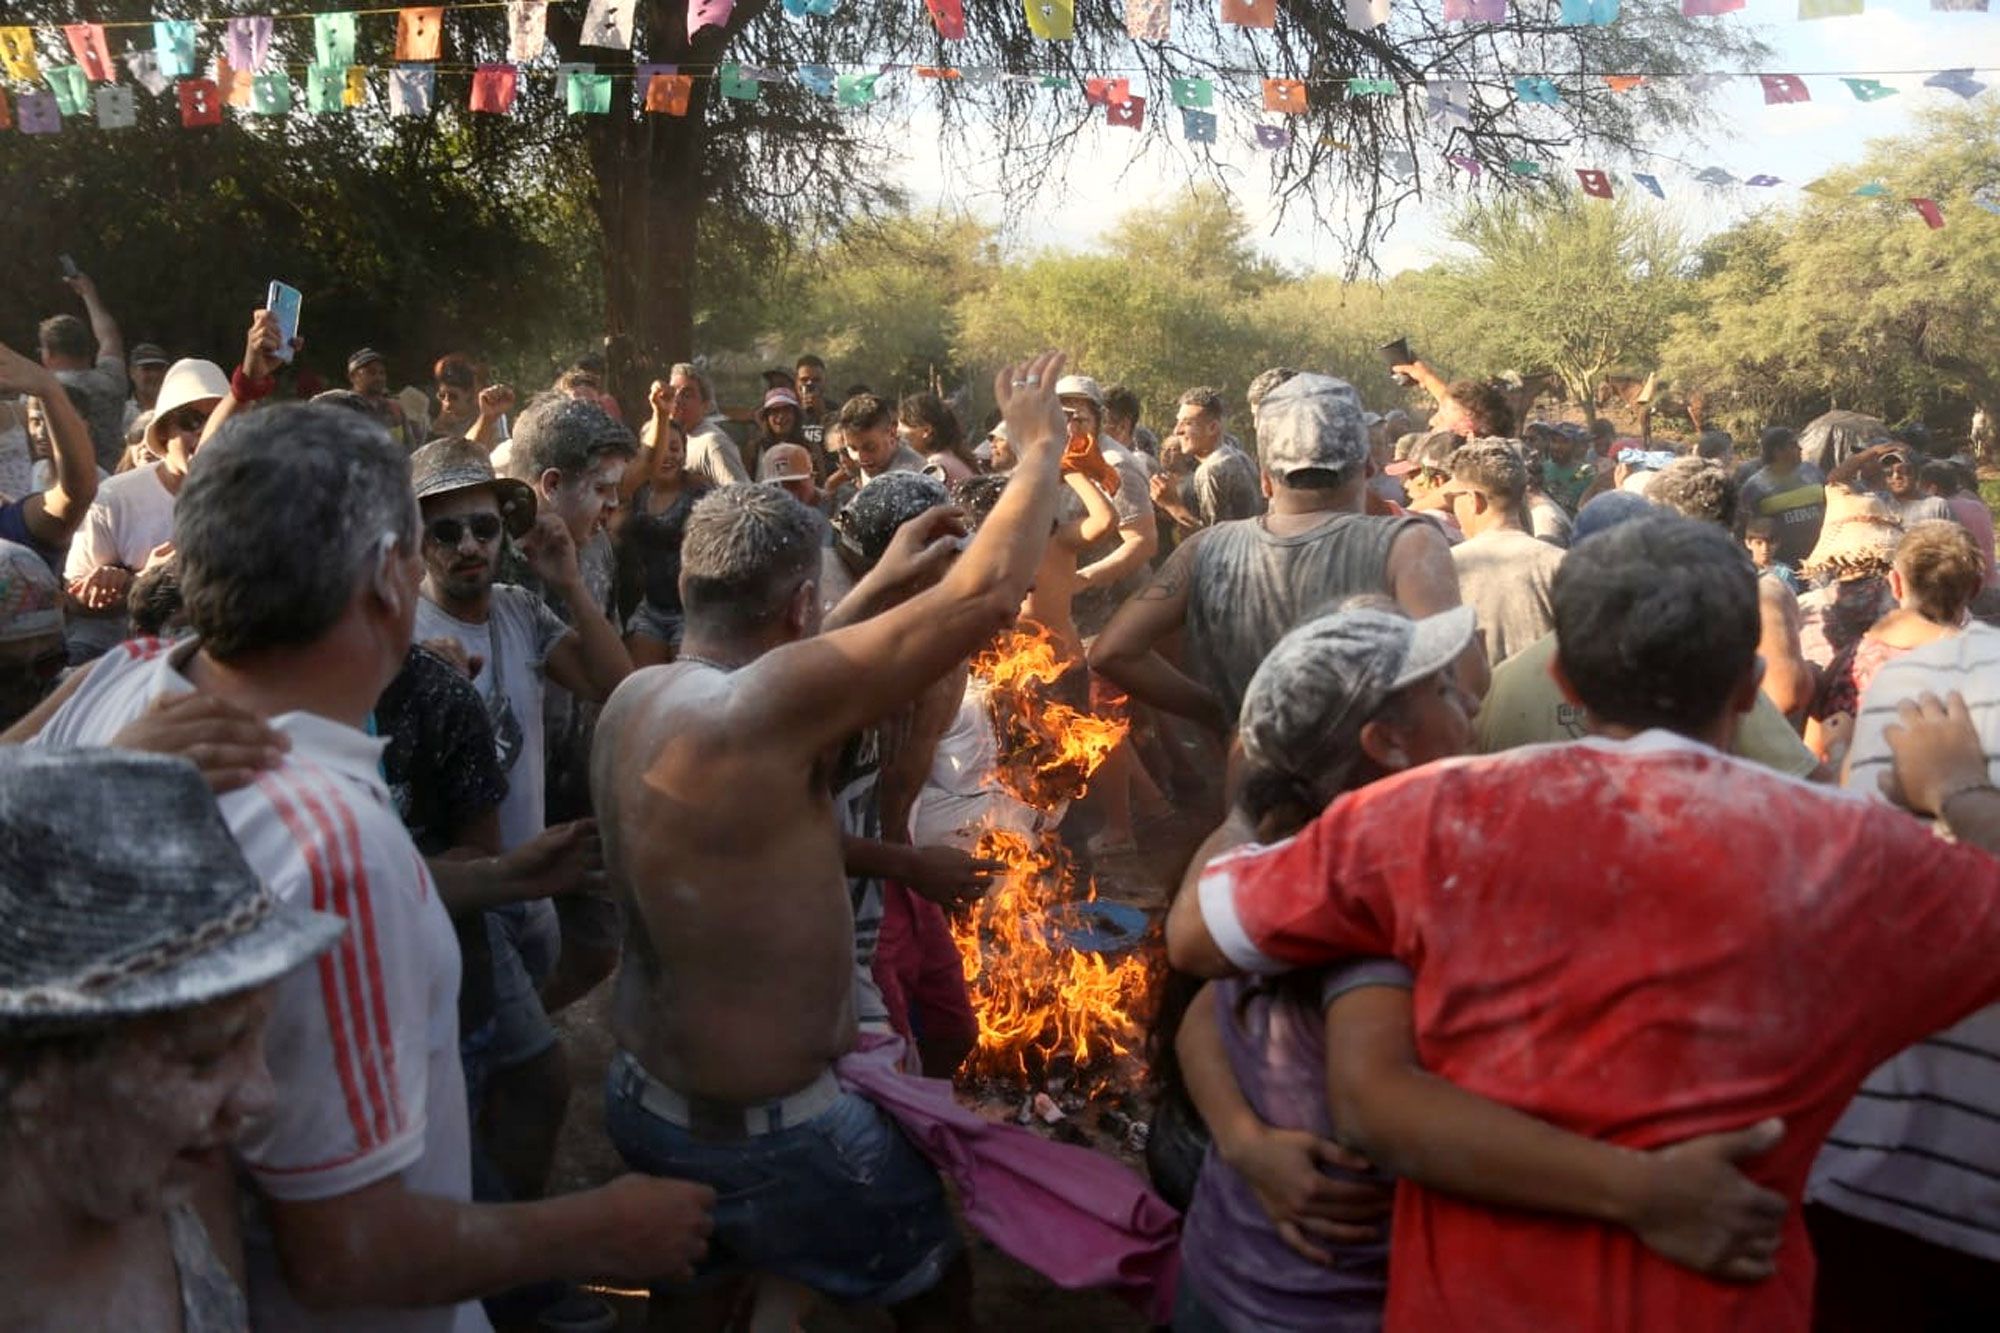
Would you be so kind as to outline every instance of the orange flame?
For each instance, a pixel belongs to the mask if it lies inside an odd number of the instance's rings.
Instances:
[[[1009,830],[987,829],[975,852],[1008,867],[984,899],[952,925],[980,1032],[968,1069],[991,1075],[1037,1077],[1055,1060],[1067,1060],[1079,1068],[1107,1054],[1124,1055],[1135,1035],[1134,1011],[1147,994],[1149,970],[1136,954],[1114,962],[1069,946],[1062,925],[1076,902],[1094,900],[1095,885],[1088,882],[1079,894],[1074,862],[1052,832],[1032,840]],[[1130,730],[1125,718],[1095,716],[1048,697],[1053,685],[1073,669],[1047,631],[1026,622],[975,659],[971,670],[987,684],[1000,764],[994,778],[1015,798],[1045,813],[1084,793],[1090,778]]]

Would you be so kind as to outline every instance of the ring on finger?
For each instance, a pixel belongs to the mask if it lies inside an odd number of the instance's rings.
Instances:
[[[1026,379],[1014,379],[1011,387],[1016,388],[1026,387],[1032,382]]]
[[[1038,375],[1028,375],[1024,381],[1025,385],[1032,387],[1039,386],[1042,378]]]

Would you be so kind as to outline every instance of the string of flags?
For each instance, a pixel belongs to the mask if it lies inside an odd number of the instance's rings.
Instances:
[[[0,25],[0,74],[33,90],[0,97],[0,128],[35,134],[59,133],[66,119],[89,117],[104,131],[132,127],[138,118],[135,86],[156,97],[172,93],[184,128],[220,125],[225,107],[257,116],[340,113],[373,101],[371,75],[382,75],[391,116],[421,116],[435,109],[438,71],[470,74],[466,106],[473,113],[503,115],[512,111],[528,65],[547,51],[548,0],[474,0],[466,4],[205,19],[182,18],[60,25],[71,63],[45,65],[35,27]],[[889,74],[981,84],[1006,81],[1074,91],[1079,81],[1067,76],[968,66],[880,64],[858,72],[824,64],[753,66],[738,62],[687,66],[643,62],[603,71],[591,62],[557,63],[552,72],[570,115],[609,115],[617,82],[630,77],[637,106],[646,114],[688,115],[697,78],[712,78],[724,99],[755,103],[765,83],[791,81],[846,108],[869,107]],[[1476,93],[1470,79],[1439,78],[1409,85],[1379,74],[1301,79],[1222,69],[1213,77],[1172,77],[1164,90],[1186,142],[1212,145],[1218,141],[1217,83],[1255,80],[1267,120],[1249,127],[1258,148],[1281,152],[1295,141],[1287,120],[1307,113],[1316,99],[1388,98],[1421,93],[1425,112],[1442,127],[1471,126]],[[1800,73],[1752,72],[1694,75],[1518,73],[1499,92],[1525,107],[1559,106],[1592,79],[1621,94],[1661,77],[1676,78],[1702,94],[1736,78],[1756,78],[1767,106],[1811,102],[1814,90]],[[467,66],[442,65],[445,12],[450,9],[507,11],[507,60]],[[1104,124],[1137,131],[1147,125],[1149,99],[1125,77],[1093,76],[1080,81],[1086,105],[1102,108]],[[637,0],[586,0],[581,43],[606,50],[633,50]],[[1165,42],[1172,32],[1172,0],[1124,0],[1127,33],[1136,41]],[[1076,0],[1021,0],[1031,32],[1045,41],[1073,38]],[[1213,0],[1223,22],[1250,30],[1275,28],[1277,0]],[[1561,24],[1606,27],[1619,19],[1621,0],[1560,0]],[[311,61],[288,67],[274,56],[277,22],[311,23]],[[361,19],[393,18],[392,65],[361,63]],[[1509,0],[1442,0],[1447,23],[1504,23]],[[922,0],[941,41],[965,40],[967,20],[963,0]],[[1987,87],[1972,67],[1922,72],[1922,85],[1971,99]],[[737,0],[687,0],[689,34],[729,23]],[[1342,0],[1349,27],[1366,32],[1389,22],[1392,0]],[[1904,91],[1876,76],[1833,75],[1857,102],[1876,103]],[[1693,176],[1702,186],[1768,188],[1785,183],[1771,174],[1738,179],[1713,166]],[[1798,0],[1801,20],[1861,13],[1864,0]],[[781,0],[787,16],[800,20],[834,15],[841,0]],[[1613,175],[1599,168],[1577,168],[1578,185],[1590,197],[1613,197]],[[1743,8],[1746,0],[1681,0],[1686,16],[1719,16]],[[1986,12],[1990,0],[1931,0],[1936,12]],[[1932,229],[1945,225],[1936,201],[1913,197],[1908,202]],[[1486,168],[1474,157],[1454,152],[1444,159],[1474,181]],[[1629,181],[1652,197],[1667,197],[1658,175],[1634,172]],[[1504,164],[1514,176],[1543,176],[1542,164],[1522,159]],[[1415,170],[1408,154],[1391,154],[1384,164],[1393,175]],[[209,66],[199,58],[204,31],[220,28]],[[113,57],[108,30],[134,33],[121,56]],[[1854,193],[1868,198],[1887,189],[1866,185]]]

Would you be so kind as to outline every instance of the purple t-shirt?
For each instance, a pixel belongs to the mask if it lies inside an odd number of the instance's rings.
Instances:
[[[1380,1329],[1387,1286],[1388,1242],[1331,1246],[1333,1267],[1319,1267],[1296,1254],[1279,1237],[1248,1183],[1209,1147],[1181,1233],[1183,1272],[1202,1304],[1234,1333],[1267,1330],[1310,1330],[1314,1333],[1373,1333]],[[1296,973],[1288,979],[1242,978],[1215,983],[1212,993],[1231,1070],[1249,1105],[1267,1125],[1335,1137],[1325,1091],[1324,1012],[1341,994],[1373,984],[1409,989],[1412,975],[1396,961],[1365,958],[1310,975]]]

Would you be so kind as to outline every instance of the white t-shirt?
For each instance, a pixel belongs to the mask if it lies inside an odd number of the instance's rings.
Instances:
[[[378,768],[383,742],[316,714],[293,712],[270,719],[293,743],[282,762],[253,785],[219,797],[219,809],[250,865],[278,898],[344,917],[350,928],[333,950],[279,980],[264,1049],[276,1089],[275,1106],[237,1145],[238,1158],[258,1188],[273,1199],[314,1200],[343,1196],[396,1175],[414,1193],[464,1200],[471,1199],[467,1110],[457,1045],[458,945],[429,873],[397,815]],[[196,647],[144,639],[127,642],[100,660],[32,743],[44,746],[101,746],[159,697],[192,689],[176,668]],[[245,1235],[251,1323],[256,1328],[354,1333],[477,1333],[490,1327],[478,1303],[402,1311],[309,1312],[292,1300],[265,1229],[253,1224]]]
[[[71,545],[63,574],[67,581],[83,578],[102,565],[121,564],[137,572],[154,548],[172,538],[175,496],[161,483],[158,464],[113,476],[103,483]]]
[[[455,639],[470,657],[483,659],[473,682],[492,718],[501,767],[508,780],[508,792],[498,810],[502,850],[511,850],[538,835],[544,829],[545,797],[544,665],[549,654],[562,639],[573,632],[533,591],[513,585],[495,584],[487,623],[470,623],[455,618],[430,601],[420,598],[415,619],[415,638],[420,641],[438,638]]]

